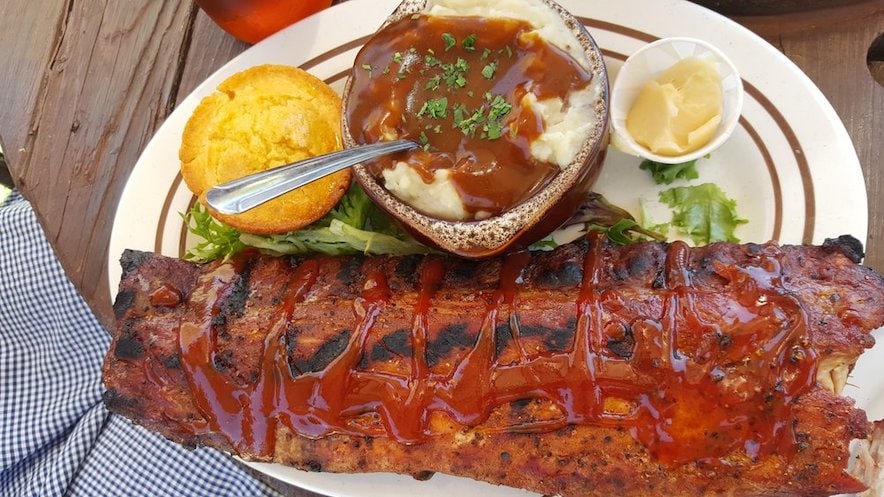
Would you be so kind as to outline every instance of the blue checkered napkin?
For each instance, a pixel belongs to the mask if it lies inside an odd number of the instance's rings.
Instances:
[[[110,339],[65,275],[40,229],[30,205],[14,192],[0,207],[0,496],[99,496],[126,495],[251,496],[276,494],[235,465],[226,455],[210,449],[189,451],[106,411],[101,399],[100,365]]]

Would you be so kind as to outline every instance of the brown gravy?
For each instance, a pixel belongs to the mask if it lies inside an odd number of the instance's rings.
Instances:
[[[405,18],[386,27],[373,37],[356,57],[351,98],[345,111],[355,142],[369,143],[401,137],[425,144],[423,150],[386,158],[368,164],[369,171],[377,177],[400,161],[405,161],[428,183],[432,183],[435,170],[447,169],[467,213],[484,216],[500,214],[526,200],[548,183],[560,170],[559,165],[537,160],[530,155],[530,143],[545,131],[543,119],[529,106],[521,105],[522,98],[530,91],[540,100],[558,97],[566,101],[570,92],[585,89],[593,77],[567,53],[531,33],[533,27],[521,20],[471,17],[437,17],[420,15]]]

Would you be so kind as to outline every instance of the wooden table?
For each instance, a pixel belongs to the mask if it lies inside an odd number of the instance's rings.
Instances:
[[[6,0],[0,4],[0,116],[0,139],[14,182],[34,208],[68,275],[104,324],[112,324],[106,269],[108,242],[116,207],[127,177],[151,136],[176,106],[197,84],[248,46],[225,34],[189,1],[125,0]],[[880,0],[840,0],[837,7],[809,9],[807,4],[828,4],[820,0],[805,3],[802,11],[765,16],[733,17],[771,42],[806,72],[833,104],[855,144],[864,171],[869,198],[870,220],[866,264],[884,272],[884,87],[874,80],[867,65],[867,53],[876,36],[884,31],[884,3]],[[771,6],[782,9],[802,2],[747,1],[755,13]],[[704,3],[740,13],[740,1],[708,1]],[[884,63],[878,63],[879,80],[884,80]],[[311,495],[289,487],[285,494]]]

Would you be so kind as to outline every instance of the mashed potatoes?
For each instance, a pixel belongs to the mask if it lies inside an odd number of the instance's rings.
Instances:
[[[429,215],[452,220],[483,219],[506,211],[526,200],[576,159],[584,143],[598,126],[598,105],[605,85],[592,77],[593,68],[578,38],[553,8],[538,0],[428,0],[421,15],[407,18],[385,28],[363,49],[356,61],[356,102],[371,102],[373,106],[348,108],[348,119],[369,130],[356,140],[364,143],[401,137],[423,142],[426,153],[418,159],[387,163],[371,170],[394,196]],[[368,76],[357,70],[368,68]]]

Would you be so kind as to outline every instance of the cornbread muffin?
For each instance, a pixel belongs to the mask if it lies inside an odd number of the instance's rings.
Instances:
[[[179,153],[183,180],[205,206],[205,192],[213,186],[273,167],[341,149],[341,100],[331,88],[319,79],[297,68],[278,65],[261,65],[237,73],[220,84],[217,92],[203,99],[186,124]],[[345,170],[314,182],[239,215],[225,215],[208,208],[215,218],[244,232],[259,234],[283,233],[303,227],[320,218],[335,206],[350,185],[351,173]]]

